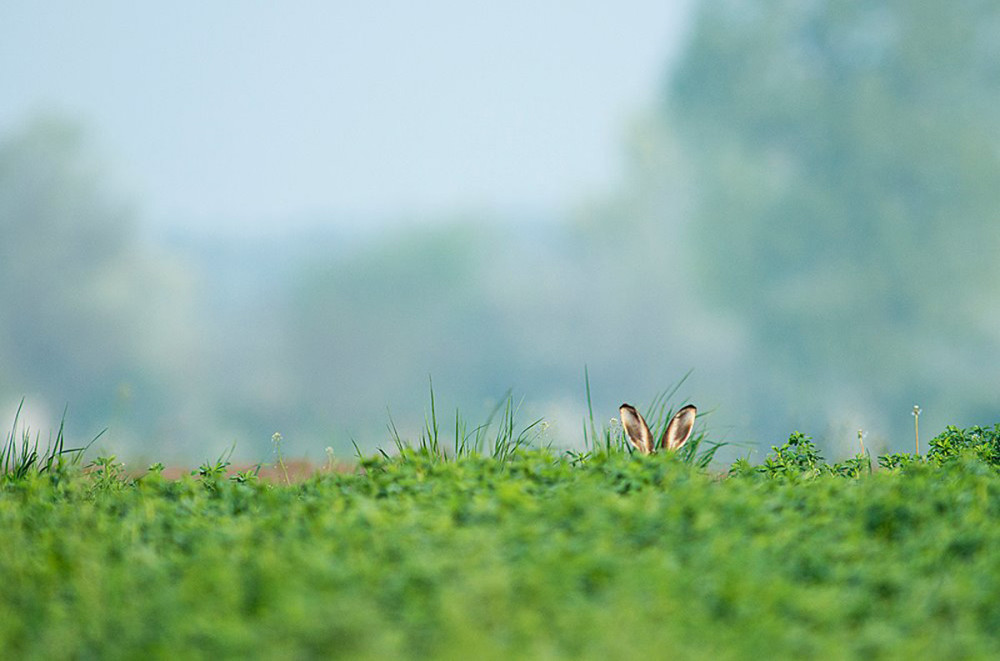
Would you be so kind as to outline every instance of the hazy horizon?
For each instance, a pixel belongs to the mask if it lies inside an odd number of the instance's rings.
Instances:
[[[687,22],[688,2],[659,3],[643,0],[609,5],[590,1],[567,11],[561,3],[505,3],[502,8],[473,7],[460,2],[296,3],[277,5],[234,3],[178,3],[153,7],[118,1],[80,4],[7,2],[0,9],[0,131],[9,132],[36,113],[54,113],[83,122],[122,194],[133,201],[143,222],[162,230],[275,232],[330,223],[344,225],[426,218],[468,212],[508,216],[557,214],[586,195],[612,190],[620,176],[622,138],[633,118],[649,106]]]
[[[384,446],[387,406],[408,438],[419,434],[428,407],[427,378],[433,376],[442,420],[457,408],[475,424],[511,389],[525,418],[549,420],[547,440],[579,448],[591,402],[597,428],[613,419],[622,400],[642,406],[694,370],[670,404],[692,401],[711,414],[698,422],[730,451],[765,450],[797,429],[814,435],[830,457],[857,453],[860,428],[871,451],[913,449],[915,403],[922,434],[997,419],[989,356],[1000,350],[1000,319],[996,312],[1000,160],[991,113],[1000,92],[989,32],[1000,11],[985,5],[723,3],[527,4],[482,7],[453,2],[332,5],[318,2],[149,6],[112,1],[80,4],[5,2],[0,12],[0,299],[0,410],[27,396],[29,416],[53,420],[67,403],[73,431],[113,428],[103,440],[111,451],[203,458],[239,440],[252,457],[268,450],[273,432],[285,433],[289,454]],[[584,395],[583,370],[589,370],[593,398]]]

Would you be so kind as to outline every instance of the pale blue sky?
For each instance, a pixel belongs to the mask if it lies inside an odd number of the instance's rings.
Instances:
[[[376,1],[372,2],[203,2],[139,3],[128,0],[78,1],[3,0],[0,13],[0,131],[9,131],[35,111],[54,110],[82,119],[125,190],[137,200],[143,217],[160,226],[277,229],[322,220],[350,224],[378,218],[480,211],[497,213],[558,211],[612,187],[619,172],[622,136],[629,121],[651,103],[686,26],[689,1],[638,0],[565,2],[513,0],[501,3]]]

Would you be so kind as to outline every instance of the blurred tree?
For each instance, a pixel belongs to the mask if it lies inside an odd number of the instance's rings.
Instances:
[[[843,416],[845,401],[859,400],[881,414],[906,420],[903,411],[928,397],[949,408],[940,423],[960,424],[970,416],[995,414],[995,366],[983,358],[1000,350],[997,303],[1000,287],[1000,131],[1000,4],[973,0],[944,3],[844,0],[742,0],[703,2],[686,51],[671,77],[661,117],[680,139],[698,191],[693,221],[700,272],[714,299],[747,321],[759,356],[753,371],[772,389],[761,397],[801,406],[836,408],[832,416]]]
[[[298,388],[295,398],[309,409],[318,428],[349,424],[354,433],[376,431],[379,438],[384,438],[386,404],[396,410],[422,411],[426,404],[428,375],[433,376],[439,390],[460,392],[463,407],[478,406],[489,396],[498,397],[511,384],[519,354],[509,348],[513,339],[505,329],[510,320],[501,316],[497,296],[507,285],[496,278],[495,262],[503,252],[503,238],[482,224],[450,223],[435,229],[419,228],[381,237],[374,243],[332,263],[325,258],[304,271],[289,303],[290,353]]]
[[[140,245],[133,213],[107,187],[108,176],[93,156],[81,127],[59,118],[41,116],[0,142],[0,345],[0,370],[6,398],[25,396],[43,398],[33,405],[57,409],[70,405],[70,423],[93,430],[135,415],[147,429],[164,415],[165,374],[185,356],[180,349],[187,346],[179,305],[179,271],[168,262],[157,259]]]
[[[120,292],[113,267],[121,262],[131,229],[126,209],[108,203],[100,192],[98,169],[85,153],[80,129],[53,119],[39,119],[0,144],[0,218],[3,240],[0,244],[0,305],[5,312],[0,329],[5,370],[10,382],[28,387],[65,392],[88,383],[101,382],[118,361],[108,360],[108,353],[128,354],[128,345],[111,311]]]

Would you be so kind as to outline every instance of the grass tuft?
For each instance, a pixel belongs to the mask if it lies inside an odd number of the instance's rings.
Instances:
[[[438,420],[436,401],[432,382],[430,382],[429,394],[430,408],[422,431],[415,444],[403,439],[396,426],[390,411],[388,428],[392,442],[398,455],[404,457],[410,452],[415,452],[422,456],[445,462],[468,456],[488,456],[503,464],[512,458],[519,450],[531,447],[537,442],[545,428],[544,420],[539,418],[521,428],[517,422],[517,415],[523,400],[515,403],[510,390],[505,395],[489,414],[485,422],[471,428],[457,408],[455,412],[452,443],[449,451],[442,435]],[[390,458],[388,452],[379,447],[378,452],[385,458]],[[356,443],[355,448],[359,458],[363,458]]]
[[[0,478],[6,481],[19,480],[32,473],[58,473],[70,466],[74,466],[79,464],[85,451],[104,434],[106,430],[102,431],[83,448],[65,448],[65,428],[66,410],[64,410],[55,439],[51,438],[43,450],[39,451],[40,434],[36,432],[33,439],[29,428],[25,424],[18,429],[25,399],[21,398],[9,432],[4,443],[0,449]]]

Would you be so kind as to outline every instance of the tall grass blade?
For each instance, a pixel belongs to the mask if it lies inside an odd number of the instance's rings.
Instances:
[[[39,453],[40,433],[36,432],[33,440],[29,427],[23,426],[18,430],[25,401],[23,397],[19,404],[9,433],[0,449],[0,478],[17,480],[23,478],[33,471],[40,473],[61,471],[69,464],[78,464],[83,455],[108,429],[103,430],[85,446],[80,448],[65,448],[65,425],[67,408],[65,408],[55,438],[50,437],[45,450]]]

